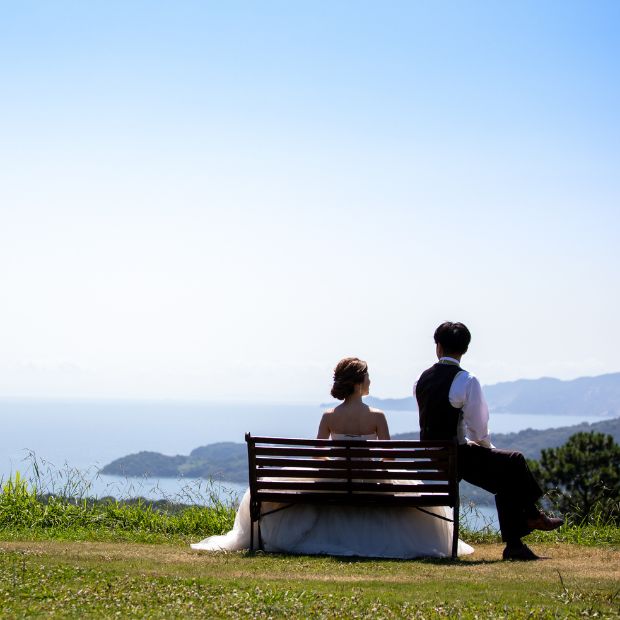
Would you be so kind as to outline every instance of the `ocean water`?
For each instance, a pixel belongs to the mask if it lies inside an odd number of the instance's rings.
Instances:
[[[311,437],[315,435],[322,410],[320,406],[312,404],[282,404],[187,402],[74,401],[50,401],[0,400],[0,475],[18,468],[28,450],[56,464],[68,463],[78,467],[101,466],[120,456],[145,450],[170,454],[187,454],[196,447],[222,441],[243,442],[245,431],[254,435]],[[490,431],[505,433],[531,428],[540,429],[573,425],[584,421],[593,422],[604,419],[598,416],[557,416],[503,413],[491,416]],[[392,434],[418,430],[417,413],[404,411],[386,411]]]
[[[69,479],[82,485],[87,495],[123,497],[141,496],[153,499],[169,498],[187,502],[193,497],[195,501],[204,502],[214,490],[205,481],[190,479],[128,479],[98,475],[98,469],[114,459],[143,450],[154,451],[170,455],[187,454],[197,447],[221,441],[243,442],[245,432],[259,435],[311,437],[315,435],[322,408],[313,404],[282,404],[183,402],[74,401],[34,401],[2,400],[0,404],[0,481],[17,471],[32,475],[35,457],[40,476],[47,477],[46,487],[55,484],[58,491]],[[528,428],[543,429],[599,421],[601,417],[496,414],[491,416],[490,432],[514,432]],[[386,411],[392,434],[417,430],[417,416],[416,412]],[[241,494],[244,486],[226,482],[216,485],[215,493],[233,500]]]

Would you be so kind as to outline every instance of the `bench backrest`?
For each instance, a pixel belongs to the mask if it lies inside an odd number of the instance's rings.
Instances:
[[[409,506],[458,506],[458,485],[456,469],[456,444],[449,441],[320,440],[268,437],[253,437],[249,433],[245,435],[248,448],[249,482],[253,506],[257,508],[263,502],[396,505]]]

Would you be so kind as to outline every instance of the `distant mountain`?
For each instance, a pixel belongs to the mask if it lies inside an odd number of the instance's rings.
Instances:
[[[568,381],[563,381],[552,378],[544,378],[532,380],[523,379],[517,381],[500,383],[485,387],[484,391],[490,408],[497,413],[507,412],[516,413],[543,413],[547,415],[604,415],[609,416],[620,415],[620,372],[592,377],[584,377]]]
[[[490,410],[494,413],[508,413],[587,416],[620,416],[620,372],[592,377],[584,377],[568,381],[551,378],[525,379],[484,386],[484,391]],[[380,398],[369,396],[364,400],[368,405],[387,410],[398,410],[417,411],[417,403],[413,397],[399,398]],[[323,407],[331,407],[338,403],[326,403]]]
[[[187,456],[168,456],[153,452],[141,452],[117,459],[104,467],[99,473],[132,477],[150,476],[155,477],[200,477],[242,483],[247,482],[247,449],[245,443],[222,442],[196,448]],[[517,433],[501,434],[494,434],[492,438],[494,445],[499,448],[508,448],[522,451],[529,458],[540,458],[540,449],[561,446],[573,433],[595,431],[612,435],[617,443],[620,443],[620,417],[591,424],[584,423],[573,426],[543,430],[526,429]],[[393,439],[418,439],[419,433],[414,432],[395,435]]]

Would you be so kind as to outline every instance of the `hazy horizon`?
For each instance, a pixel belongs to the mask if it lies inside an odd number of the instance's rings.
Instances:
[[[289,404],[293,405],[320,406],[335,400],[328,394],[326,398],[317,403],[317,401],[289,399],[285,400],[255,399],[212,399],[207,397],[201,398],[185,398],[179,397],[157,398],[142,397],[86,396],[82,397],[60,396],[0,395],[0,402],[22,401],[43,402],[57,402],[132,403],[148,403],[161,404],[166,403],[177,404],[228,404],[235,405],[250,404],[267,405],[271,404],[278,405],[284,405]],[[510,383],[525,381],[550,380],[565,383],[581,379],[604,377],[614,375],[620,375],[620,371],[615,373],[605,373],[601,375],[588,375],[577,377],[573,379],[559,379],[555,377],[520,378],[511,381],[499,382],[492,384],[483,384],[483,388]],[[378,395],[371,392],[369,397],[380,400],[400,400],[413,398],[413,394],[403,395]]]

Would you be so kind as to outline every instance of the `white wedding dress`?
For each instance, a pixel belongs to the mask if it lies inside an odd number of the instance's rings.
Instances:
[[[321,506],[297,504],[267,515],[261,519],[261,534],[265,551],[298,554],[374,557],[379,558],[449,557],[451,553],[453,527],[451,523],[414,508],[384,507]],[[243,496],[236,515],[233,529],[226,534],[213,536],[191,545],[192,549],[214,551],[235,551],[248,549],[250,545],[250,494],[248,489]],[[452,509],[445,507],[433,507],[425,509],[441,517],[452,518]],[[332,439],[376,439],[376,435],[333,435]],[[474,548],[459,539],[458,556],[474,553]],[[277,508],[278,504],[263,504],[264,513]],[[410,484],[420,484],[414,480]],[[256,523],[254,525],[257,542]]]

